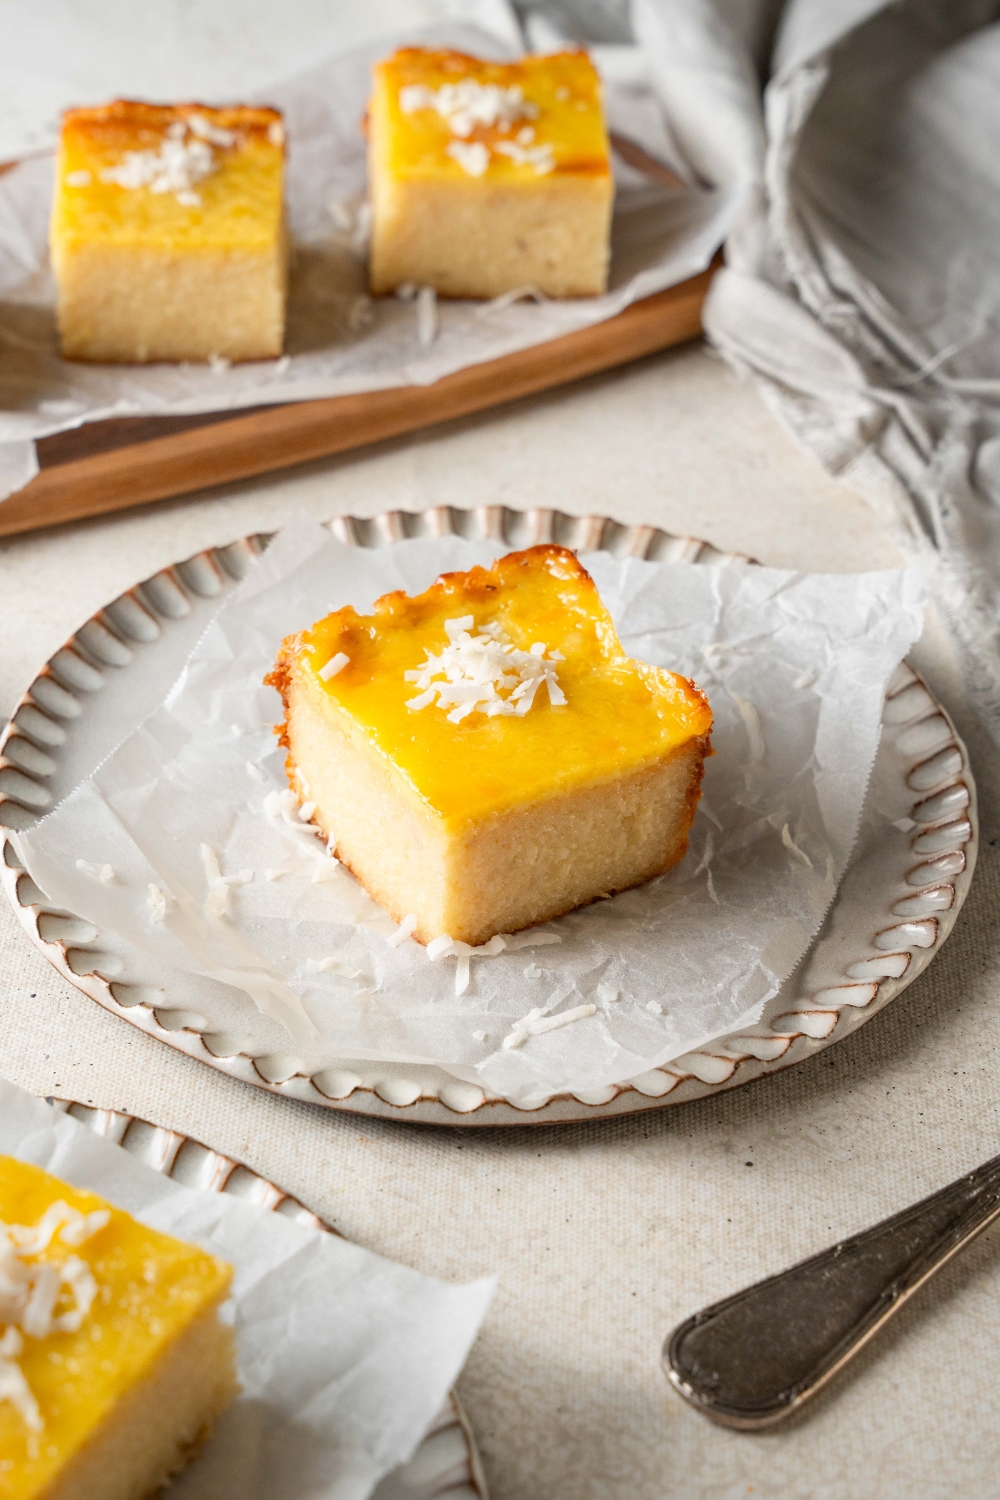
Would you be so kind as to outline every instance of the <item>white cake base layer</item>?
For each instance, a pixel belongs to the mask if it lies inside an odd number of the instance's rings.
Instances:
[[[44,1494],[44,1500],[147,1500],[196,1456],[222,1411],[230,1404],[238,1389],[235,1378],[233,1329],[221,1323],[214,1305],[192,1322],[165,1351],[148,1375],[123,1396],[88,1442],[65,1466]]]
[[[601,295],[606,290],[613,185],[610,177],[547,177],[528,184],[492,183],[480,179],[402,181],[373,166],[373,233],[371,255],[371,289],[376,294],[389,293],[405,283],[433,287],[444,296],[488,299],[528,285],[553,298]]]
[[[58,320],[64,358],[89,362],[140,363],[163,361],[206,361],[214,356],[235,362],[280,356],[284,337],[286,286],[285,250],[282,244],[258,251],[219,248],[177,251],[154,248],[141,249],[92,244],[61,251],[55,261],[58,284]]]
[[[444,934],[477,946],[494,935],[533,926],[606,894],[640,884],[666,871],[684,856],[699,791],[705,747],[701,739],[688,742],[667,757],[610,781],[562,793],[450,831],[332,700],[312,689],[294,669],[289,684],[287,727],[291,780],[301,777],[316,808],[313,819],[334,842],[337,855],[396,921],[411,913],[418,919],[414,935],[424,944]]]

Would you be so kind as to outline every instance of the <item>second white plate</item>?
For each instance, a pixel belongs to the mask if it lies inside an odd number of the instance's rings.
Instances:
[[[66,1099],[54,1099],[49,1102],[101,1136],[121,1146],[154,1169],[187,1187],[237,1196],[327,1233],[338,1233],[278,1187],[237,1162],[185,1136],[123,1112],[99,1109]],[[446,1494],[448,1500],[488,1500],[485,1480],[470,1425],[452,1392],[411,1459],[384,1477],[373,1493],[372,1500],[434,1500]]]

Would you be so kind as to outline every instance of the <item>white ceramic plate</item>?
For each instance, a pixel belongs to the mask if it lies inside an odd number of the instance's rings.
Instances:
[[[124,1113],[93,1108],[67,1099],[53,1099],[49,1102],[102,1136],[123,1147],[151,1167],[187,1187],[234,1195],[329,1233],[338,1232],[276,1186],[237,1162],[183,1135]],[[371,1500],[488,1500],[486,1484],[471,1428],[455,1397],[451,1393],[410,1462],[387,1474],[374,1491]]]
[[[64,977],[112,1012],[187,1054],[254,1085],[327,1107],[410,1121],[450,1125],[488,1125],[581,1120],[685,1102],[803,1060],[861,1026],[923,971],[948,935],[969,888],[976,852],[975,790],[966,752],[948,716],[914,672],[904,663],[890,682],[870,792],[896,829],[887,839],[884,820],[863,821],[859,840],[831,911],[812,947],[754,1028],[723,1038],[632,1080],[591,1094],[559,1095],[529,1113],[431,1066],[352,1061],[306,1078],[284,1053],[256,1053],[245,1036],[208,1031],[189,988],[183,997],[144,987],[138,954],[115,936],[50,905],[21,867],[5,830],[29,826],[80,780],[97,739],[105,753],[115,748],[126,702],[131,714],[158,706],[158,683],[179,670],[223,593],[242,577],[268,538],[251,536],[225,548],[206,551],[143,582],[98,613],[45,665],[0,737],[0,880],[29,936]],[[581,551],[603,549],[619,555],[723,564],[734,559],[697,540],[674,538],[650,526],[624,527],[604,517],[575,518],[548,509],[521,513],[494,506],[462,512],[442,507],[418,514],[390,511],[370,520],[338,517],[329,528],[345,544],[387,546],[406,537],[453,534],[495,540],[499,550],[552,540]],[[89,749],[82,749],[80,728],[87,725]],[[155,658],[156,673],[141,670]]]

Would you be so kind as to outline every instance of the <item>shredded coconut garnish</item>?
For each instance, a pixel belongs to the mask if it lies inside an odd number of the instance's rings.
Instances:
[[[782,843],[792,854],[808,868],[813,868],[812,862],[808,855],[795,843],[791,835],[788,824],[786,822],[782,828]]]
[[[548,945],[560,943],[562,939],[560,934],[548,931],[539,931],[530,930],[512,935],[503,934],[505,946],[512,951],[527,947]]]
[[[313,836],[317,831],[314,826],[303,820],[302,813],[311,804],[305,804],[301,807],[294,791],[288,788],[269,792],[264,800],[263,806],[266,814],[298,832]],[[314,811],[314,804],[309,815]]]
[[[324,681],[328,681],[338,674],[349,662],[349,657],[341,652],[337,652],[324,666],[320,668],[318,674]]]
[[[645,1007],[647,1011],[654,1015],[663,1015],[663,1010],[662,1005],[655,1001],[652,1000],[647,1002]]]
[[[596,988],[595,993],[598,1000],[602,1003],[612,1003],[617,1001],[619,993],[618,989],[605,984],[599,984]]]
[[[527,284],[524,286],[515,288],[496,297],[480,305],[476,310],[476,315],[480,317],[488,317],[494,313],[501,311],[523,300],[531,300],[540,306],[550,299],[535,286]]]
[[[301,822],[306,823],[310,822],[314,814],[316,807],[315,801],[309,801],[302,804],[299,809],[299,817]]]
[[[418,341],[421,347],[430,347],[436,339],[438,323],[436,292],[434,287],[424,286],[419,289],[416,304]]]
[[[446,710],[449,722],[457,723],[476,710],[490,716],[525,716],[530,709],[539,686],[544,682],[551,706],[562,706],[567,700],[559,684],[555,662],[565,659],[556,651],[546,654],[546,644],[536,641],[526,653],[507,641],[496,621],[484,625],[476,637],[469,634],[474,618],[470,615],[443,622],[449,643],[438,656],[427,652],[423,667],[405,672],[405,679],[415,683],[422,691],[405,705],[416,712],[434,703]]]
[[[194,191],[195,185],[215,172],[218,164],[212,146],[232,146],[236,140],[234,133],[219,129],[200,116],[194,116],[176,121],[169,126],[158,150],[126,151],[119,163],[101,170],[100,179],[130,190],[146,187],[154,194],[172,193],[182,205],[195,207],[201,204],[200,195]]]
[[[520,145],[515,142],[501,141],[493,146],[494,151],[507,157],[517,165],[533,166],[537,175],[546,175],[554,170],[556,164],[552,146],[548,144],[533,146]]]
[[[173,903],[173,897],[158,885],[151,882],[148,886],[147,899],[147,905],[153,923],[160,923],[165,919],[168,909]]]
[[[264,869],[265,878],[272,882],[281,879],[289,873],[288,869],[284,867],[268,867]]]
[[[15,1361],[23,1349],[23,1339],[17,1328],[9,1327],[0,1341],[0,1400],[9,1401],[16,1409],[27,1427],[34,1432],[42,1431],[44,1425],[37,1402],[20,1367]]]
[[[389,946],[394,948],[410,937],[417,925],[417,916],[413,913],[406,914],[393,934],[387,940]]]
[[[28,1258],[42,1254],[56,1236],[68,1247],[77,1248],[109,1222],[110,1214],[106,1209],[84,1214],[61,1200],[50,1205],[35,1227],[0,1223],[0,1322],[7,1324],[0,1342],[0,1400],[10,1401],[31,1431],[40,1432],[44,1425],[38,1404],[16,1360],[24,1350],[23,1334],[41,1341],[52,1333],[79,1331],[99,1290],[89,1266],[74,1254],[61,1261],[28,1262]]]
[[[204,905],[205,913],[211,917],[221,917],[227,912],[230,888],[252,882],[253,871],[248,869],[231,876],[222,876],[217,854],[208,843],[202,843],[199,847],[208,887],[208,892]]]
[[[542,969],[533,963],[529,963],[524,970],[524,974],[526,978],[532,979],[541,977],[543,972]]]
[[[231,147],[236,144],[237,136],[233,131],[214,125],[207,118],[197,115],[189,116],[186,123],[190,131],[199,138],[213,145],[224,148]],[[177,132],[178,138],[183,138],[181,132]]]
[[[759,716],[756,706],[748,699],[733,691],[731,696],[743,720],[748,735],[750,761],[755,762],[762,760],[765,754],[765,744]]]
[[[481,1030],[474,1030],[472,1033],[473,1038],[478,1041],[481,1042],[486,1041],[487,1033]]]
[[[469,986],[471,974],[471,959],[494,957],[506,949],[513,950],[525,946],[561,942],[560,936],[554,933],[530,931],[516,935],[496,934],[486,943],[476,947],[459,940],[454,940],[446,933],[428,943],[425,951],[431,961],[447,957],[456,957],[455,987],[455,996],[461,996]],[[557,998],[562,998],[557,991]]]
[[[518,120],[537,120],[539,111],[537,106],[524,100],[522,89],[517,84],[506,88],[493,84],[483,84],[467,77],[456,83],[445,83],[435,90],[421,84],[406,86],[400,90],[399,102],[402,112],[408,114],[425,109],[434,109],[446,123],[452,135],[462,138],[468,138],[476,127],[494,127],[506,133]]]
[[[541,1034],[595,1014],[597,1006],[587,1003],[554,1015],[546,1015],[546,1007],[536,1007],[529,1011],[528,1015],[515,1023],[512,1031],[503,1041],[502,1046],[507,1049],[515,1049],[521,1047],[530,1036]]]
[[[336,856],[331,854],[328,861],[316,866],[311,876],[311,883],[326,883],[336,878],[340,863]]]
[[[103,883],[113,883],[116,879],[116,872],[110,864],[95,864],[82,859],[76,859],[76,865],[78,869]]]
[[[466,174],[477,178],[485,174],[490,164],[490,149],[482,142],[466,142],[457,140],[449,143],[445,148],[445,154],[454,159]]]
[[[246,761],[246,770],[251,779],[259,783],[263,783],[265,779],[264,774],[256,764],[250,761]]]
[[[444,121],[453,139],[444,150],[469,176],[480,177],[489,169],[492,148],[485,142],[468,140],[477,128],[494,129],[505,135],[520,121],[538,119],[539,106],[525,100],[520,86],[504,87],[467,78],[454,83],[443,84],[436,90],[422,84],[408,85],[400,90],[399,103],[403,113],[408,114],[423,110],[434,110]],[[533,165],[538,173],[551,172],[556,166],[551,146],[533,146],[535,130],[527,125],[518,130],[513,142],[497,142],[492,149],[522,165]]]

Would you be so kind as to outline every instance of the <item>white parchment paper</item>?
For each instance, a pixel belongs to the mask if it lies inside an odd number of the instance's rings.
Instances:
[[[51,155],[26,162],[0,177],[0,496],[31,478],[28,440],[90,420],[138,413],[177,414],[239,408],[438,380],[441,376],[611,317],[630,303],[704,270],[726,231],[735,201],[730,193],[662,184],[615,156],[616,189],[610,290],[602,297],[561,302],[529,300],[506,305],[440,302],[434,342],[420,344],[415,306],[392,298],[371,299],[366,293],[366,161],[360,123],[368,97],[371,64],[399,44],[420,40],[497,58],[511,55],[497,37],[481,29],[452,25],[389,39],[337,57],[266,92],[264,100],[284,110],[288,133],[287,208],[294,249],[285,355],[281,359],[216,369],[201,365],[100,366],[68,362],[59,359],[47,241],[54,168]],[[675,152],[651,85],[608,82],[608,112],[613,128],[661,162]],[[2,445],[21,443],[5,463]]]
[[[344,547],[314,522],[300,522],[282,533],[211,624],[165,702],[55,810],[19,837],[24,864],[51,900],[126,938],[163,975],[165,965],[206,982],[197,999],[209,1030],[239,1030],[262,1052],[275,1050],[274,1033],[308,1073],[352,1057],[435,1064],[528,1107],[560,1091],[591,1091],[634,1077],[740,1025],[751,1025],[801,957],[832,899],[853,843],[877,742],[886,680],[922,627],[922,585],[916,571],[820,577],[734,564],[718,567],[617,560],[601,552],[585,557],[631,654],[692,676],[708,693],[715,718],[714,747],[687,858],[670,875],[545,925],[496,956],[472,956],[468,989],[457,995],[460,959],[432,960],[412,938],[393,945],[394,923],[343,868],[333,873],[318,837],[264,811],[266,794],[287,784],[270,727],[281,716],[277,694],[261,685],[283,635],[348,602],[363,610],[387,589],[423,590],[439,572],[493,561],[497,545],[450,538],[412,540],[373,550]],[[537,1007],[552,1015],[592,1003],[597,1013],[510,1048],[502,1044],[518,1020]],[[253,874],[231,890],[226,917],[207,916],[202,842],[214,849],[225,875]],[[158,923],[146,901],[151,882],[171,893],[168,915]],[[80,858],[115,871],[108,882],[77,866]]]
[[[492,1279],[455,1287],[393,1263],[333,1236],[228,1195],[185,1189],[64,1114],[0,1078],[0,1152],[37,1165],[77,1187],[94,1191],[151,1227],[196,1244],[234,1265],[233,1298],[242,1391],[199,1459],[170,1492],[180,1500],[364,1500],[382,1476],[409,1458],[440,1408],[467,1355],[492,1294]]]

